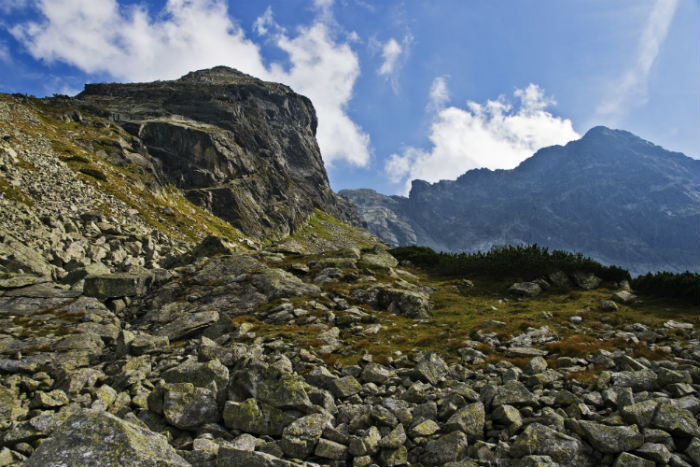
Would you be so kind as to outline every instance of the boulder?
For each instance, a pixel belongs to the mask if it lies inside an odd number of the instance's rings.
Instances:
[[[522,282],[518,283],[515,283],[510,286],[508,290],[511,294],[524,297],[533,297],[537,296],[542,292],[542,288],[537,283],[533,282]]]
[[[101,300],[105,300],[115,298],[141,296],[145,294],[153,279],[152,273],[145,272],[143,273],[124,273],[104,275],[94,275],[86,277],[83,289],[83,295],[91,297],[95,297]]]
[[[142,426],[125,421],[105,412],[83,409],[69,418],[43,443],[39,447],[25,463],[25,467],[121,467],[127,465],[133,467],[190,467],[189,463],[182,459],[168,443],[164,436],[152,432]]]

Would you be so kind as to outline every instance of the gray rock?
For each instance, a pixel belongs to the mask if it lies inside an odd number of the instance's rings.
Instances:
[[[239,403],[240,402],[227,401],[224,408],[223,415],[224,422],[227,427],[259,435],[265,435],[280,436],[284,428],[295,419],[281,410],[264,403],[260,403],[255,399],[251,398]]]
[[[627,426],[609,426],[585,420],[580,420],[577,425],[581,428],[590,444],[597,450],[601,452],[614,454],[626,451],[631,451],[640,447],[644,442],[644,437],[639,431],[637,425]]]
[[[453,431],[427,443],[425,447],[425,451],[421,457],[421,461],[427,465],[441,465],[450,462],[460,460],[467,455],[467,451],[468,443],[466,435],[460,431]]]
[[[592,290],[598,287],[602,281],[601,279],[596,276],[592,273],[580,272],[574,272],[571,277],[576,285],[580,288],[586,290]]]
[[[381,461],[382,465],[386,467],[394,467],[407,464],[408,462],[408,452],[405,446],[401,446],[395,449],[382,449],[379,456]]]
[[[336,460],[340,460],[345,458],[348,449],[345,445],[332,441],[323,438],[319,438],[314,451],[314,455],[320,457],[328,459]]]
[[[483,402],[477,401],[462,408],[452,415],[447,422],[445,427],[449,430],[459,430],[465,433],[471,438],[481,439],[483,436],[485,421],[485,408]]]
[[[137,425],[127,422],[105,412],[89,410],[81,410],[71,417],[47,440],[43,442],[24,465],[30,467],[121,467],[127,465],[135,467],[188,467],[191,465],[176,454],[175,450],[168,444],[166,438]]]
[[[600,303],[600,307],[601,311],[606,312],[615,312],[619,310],[619,308],[615,301],[611,300],[601,300]]]
[[[644,401],[625,406],[620,409],[620,413],[623,419],[628,423],[637,425],[640,427],[645,428],[649,426],[654,416],[658,403],[656,400],[651,399]]]
[[[700,438],[694,437],[689,444],[684,453],[694,462],[696,466],[700,466]]]
[[[652,423],[654,427],[664,430],[675,435],[690,437],[700,437],[700,428],[696,419],[689,411],[677,407],[669,400],[664,400],[659,403]]]
[[[623,452],[616,458],[613,467],[655,467],[656,463],[654,461],[650,460],[625,452]]]
[[[650,459],[661,465],[669,464],[668,463],[671,457],[671,453],[666,445],[658,443],[645,442],[642,446],[635,450],[635,453],[645,458]]]
[[[396,375],[395,371],[387,367],[373,362],[369,362],[364,368],[362,372],[361,377],[364,382],[370,382],[378,384],[383,384]]]
[[[301,463],[285,460],[275,456],[263,452],[243,450],[227,447],[221,447],[218,452],[216,463],[217,467],[314,467],[318,465],[307,462]]]
[[[449,371],[447,365],[439,355],[431,352],[425,355],[415,366],[414,371],[416,377],[425,382],[435,385],[447,376]]]
[[[331,427],[332,417],[328,414],[312,414],[300,418],[285,427],[282,433],[282,437],[280,442],[280,446],[286,455],[290,457],[303,459],[314,452],[315,447],[325,428]]]
[[[194,429],[208,423],[214,423],[218,421],[221,416],[217,407],[216,394],[212,389],[197,387],[191,383],[165,384],[163,402],[163,413],[167,421],[174,426],[184,430]]]
[[[536,297],[542,292],[542,288],[537,283],[533,282],[519,282],[511,285],[508,290],[511,294],[524,297]]]
[[[537,403],[537,397],[526,388],[523,384],[518,381],[510,381],[502,386],[498,386],[495,391],[495,394],[491,403],[495,407],[502,405],[511,405],[515,406],[532,405]]]
[[[372,426],[367,431],[365,435],[360,437],[353,437],[350,441],[348,452],[355,457],[374,454],[378,451],[381,438],[380,432],[376,427]]]
[[[122,274],[98,275],[86,277],[83,289],[83,294],[90,297],[95,297],[101,300],[105,300],[111,298],[115,298],[141,296],[145,294],[153,280],[152,273],[132,274],[127,272]]]
[[[580,466],[586,465],[584,445],[578,439],[552,429],[538,423],[530,423],[516,439],[512,445],[510,453],[513,458],[520,458],[527,455],[543,455],[551,457],[554,461],[563,465]]]
[[[154,332],[158,336],[168,337],[169,341],[173,341],[187,337],[210,326],[219,320],[219,313],[215,310],[210,310],[193,313],[184,313],[178,316],[173,320],[161,326],[155,328]]]
[[[331,380],[329,383],[329,389],[333,394],[335,396],[339,398],[346,398],[358,393],[362,390],[361,384],[352,376],[349,375],[344,377]]]

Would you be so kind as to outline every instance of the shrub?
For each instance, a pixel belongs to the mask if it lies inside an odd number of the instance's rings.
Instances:
[[[687,271],[683,273],[658,272],[653,274],[649,273],[643,276],[640,276],[632,280],[631,285],[638,293],[666,297],[676,298],[691,302],[696,304],[700,304],[700,274]]]
[[[79,171],[84,174],[92,177],[98,180],[103,181],[107,181],[107,178],[104,173],[96,169],[88,168],[83,168],[79,170]]]
[[[550,251],[535,244],[530,246],[511,246],[493,247],[489,252],[463,253],[450,253],[436,252],[428,247],[412,246],[395,248],[389,251],[400,261],[408,260],[417,266],[431,270],[442,275],[462,277],[466,275],[476,274],[505,279],[524,277],[532,279],[560,270],[566,272],[582,271],[591,272],[605,280],[616,281],[631,279],[627,270],[616,266],[605,266],[579,253],[571,253],[559,250]]]

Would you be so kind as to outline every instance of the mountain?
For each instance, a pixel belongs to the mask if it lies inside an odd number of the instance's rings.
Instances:
[[[533,269],[530,254],[491,275],[485,269],[464,273],[402,265],[373,234],[350,224],[360,218],[351,205],[331,192],[314,138],[315,118],[310,102],[281,84],[267,83],[226,68],[214,68],[168,82],[90,85],[76,98],[57,96],[46,99],[0,93],[0,467],[240,467],[547,465],[687,465],[700,459],[699,411],[700,365],[696,304],[652,295],[639,300],[630,288],[626,272],[569,257]],[[658,281],[665,294],[679,285],[692,291],[697,278],[684,276]],[[384,225],[412,229],[397,216]],[[426,196],[433,187],[415,184]],[[415,237],[434,233],[418,230]]]
[[[245,248],[285,238],[301,229],[318,211],[354,225],[361,221],[355,207],[331,191],[315,137],[317,120],[311,101],[281,84],[264,82],[225,66],[191,73],[178,80],[128,84],[88,84],[77,98],[62,96],[40,99],[19,95],[0,95],[0,195],[4,200],[0,224],[0,273],[22,271],[59,279],[88,270],[127,271],[136,267],[159,268],[206,236],[216,235]]]
[[[626,131],[594,127],[582,138],[566,145],[543,148],[512,170],[472,170],[451,181],[441,181],[434,184],[415,179],[408,197],[386,196],[366,190],[346,190],[339,192],[358,206],[370,231],[391,245],[417,244],[453,252],[487,250],[496,245],[538,244],[549,248],[580,252],[605,264],[617,264],[638,274],[659,270],[676,271],[699,270],[700,263],[700,162],[679,153],[667,151]]]

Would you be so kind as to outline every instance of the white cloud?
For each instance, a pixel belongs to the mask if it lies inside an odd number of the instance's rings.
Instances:
[[[607,118],[610,122],[615,122],[633,109],[643,105],[647,102],[648,82],[651,69],[667,34],[678,4],[678,0],[656,0],[640,38],[635,62],[622,76],[611,84],[611,90],[608,97],[598,105],[597,112],[601,118]]]
[[[446,81],[447,76],[442,76],[434,78],[430,88],[428,110],[437,111],[443,109],[445,105],[449,102],[449,92]]]
[[[429,150],[409,146],[399,154],[392,154],[385,165],[385,171],[393,183],[402,183],[403,194],[408,192],[411,180],[419,178],[433,183],[443,179],[454,179],[468,170],[476,168],[507,169],[513,168],[541,147],[565,143],[580,137],[574,130],[570,120],[554,116],[545,110],[548,106],[556,104],[554,100],[545,96],[544,91],[535,84],[530,84],[527,88],[515,90],[514,95],[520,102],[516,109],[504,97],[481,104],[469,101],[464,109],[452,106],[440,108],[434,117],[429,136],[432,146]],[[446,104],[448,93],[444,80],[436,79],[431,88],[431,98],[435,103]]]
[[[390,75],[394,70],[396,66],[398,58],[402,51],[402,49],[398,42],[392,37],[384,46],[382,52],[382,56],[384,60],[378,72],[381,75]]]
[[[409,48],[413,39],[413,35],[406,34],[400,44],[396,39],[391,38],[381,46],[381,53],[383,61],[377,72],[380,76],[384,76],[390,82],[394,92],[398,92],[398,77],[400,70],[405,62]]]
[[[318,140],[325,162],[344,160],[359,166],[369,162],[369,137],[351,120],[346,111],[355,81],[359,75],[359,61],[347,42],[338,42],[333,35],[332,0],[315,0],[318,16],[309,27],[300,27],[295,35],[289,35],[273,21],[272,10],[268,9],[254,24],[254,29],[261,35],[274,32],[273,43],[289,54],[291,66],[288,70],[279,64],[264,65],[259,46],[249,39],[229,14],[226,0],[167,0],[164,10],[151,17],[143,4],[123,6],[116,0],[38,0],[36,5],[44,17],[43,21],[18,24],[11,29],[13,36],[25,45],[34,58],[49,61],[61,61],[75,66],[88,73],[107,73],[119,81],[146,81],[178,78],[190,71],[221,65],[227,65],[263,79],[282,81],[312,100],[319,116]]]
[[[11,63],[12,59],[11,60],[11,55],[9,49],[6,44],[2,43],[0,43],[0,62]]]
[[[9,13],[14,10],[22,9],[28,6],[28,0],[2,0],[2,3],[0,3],[0,10],[4,13]]]

